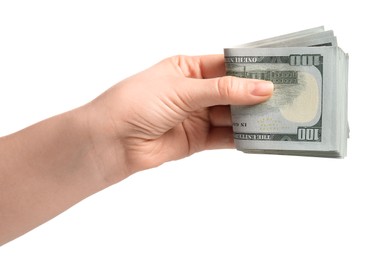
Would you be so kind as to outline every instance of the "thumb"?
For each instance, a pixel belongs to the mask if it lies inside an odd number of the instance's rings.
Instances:
[[[270,98],[273,92],[274,86],[272,82],[262,80],[241,78],[230,76],[225,76],[209,79],[196,79],[188,78],[187,87],[183,88],[184,92],[181,98],[194,110],[201,108],[218,105],[254,105],[265,101]]]

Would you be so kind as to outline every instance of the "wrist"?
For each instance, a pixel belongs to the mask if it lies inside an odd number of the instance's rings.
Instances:
[[[124,179],[133,173],[130,169],[126,162],[126,152],[123,143],[123,137],[120,136],[114,120],[111,111],[108,111],[107,106],[98,100],[95,100],[69,113],[73,113],[75,120],[80,122],[83,133],[84,141],[89,148],[88,153],[87,161],[86,163],[98,177],[103,181],[103,185],[106,187],[116,183]]]

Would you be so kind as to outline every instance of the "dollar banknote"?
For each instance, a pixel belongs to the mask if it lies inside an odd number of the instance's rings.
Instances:
[[[266,153],[329,157],[345,157],[347,152],[347,140],[349,133],[347,110],[348,55],[337,46],[337,41],[332,31],[324,31],[323,26],[302,31],[246,44],[224,50],[226,70],[227,74],[232,76],[272,81],[274,85],[274,94],[267,102],[252,106],[232,106],[231,109],[235,143],[238,150],[250,153]]]

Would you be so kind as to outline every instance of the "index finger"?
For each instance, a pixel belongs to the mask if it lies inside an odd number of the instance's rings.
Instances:
[[[199,64],[201,73],[203,76],[203,78],[212,78],[224,76],[226,75],[226,71],[224,59],[224,55],[220,54],[214,54],[216,55],[212,55],[198,56],[199,60]]]
[[[213,55],[193,56],[186,56],[182,55],[174,57],[175,61],[185,77],[192,78],[204,79],[220,77],[225,75],[225,69],[224,56],[221,54],[217,54]]]

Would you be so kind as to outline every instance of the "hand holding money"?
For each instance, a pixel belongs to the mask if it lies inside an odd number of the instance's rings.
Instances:
[[[248,78],[262,79],[272,81],[275,87],[273,96],[267,102],[253,106],[231,106],[235,142],[238,150],[250,153],[266,153],[330,157],[346,157],[347,145],[347,140],[349,132],[347,114],[348,55],[337,46],[337,41],[332,31],[324,31],[324,27],[319,27],[242,45],[236,48],[225,48],[225,60],[227,75]]]

